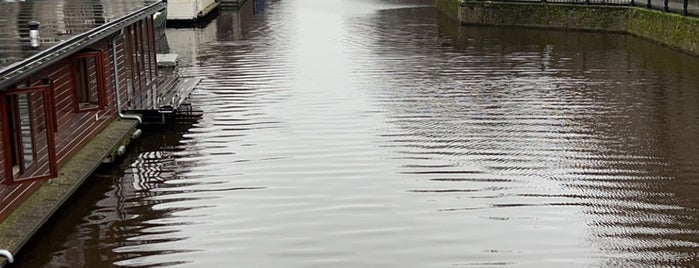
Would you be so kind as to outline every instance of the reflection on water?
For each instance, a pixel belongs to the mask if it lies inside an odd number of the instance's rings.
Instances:
[[[696,59],[629,36],[487,27],[460,27],[436,14],[429,1],[269,0],[264,13],[255,16],[244,34],[213,34],[184,46],[193,58],[181,71],[182,76],[203,76],[193,100],[204,112],[193,126],[143,142],[117,170],[104,170],[93,178],[101,196],[90,199],[80,208],[68,210],[18,258],[35,266],[114,266],[145,267],[165,265],[188,267],[391,267],[512,266],[543,267],[578,266],[692,266],[697,264],[699,145],[695,138],[699,132],[699,66]],[[176,30],[183,38],[223,32],[216,20],[204,29]],[[174,48],[181,40],[168,40]]]

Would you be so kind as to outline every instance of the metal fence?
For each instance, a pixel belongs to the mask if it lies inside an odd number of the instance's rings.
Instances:
[[[584,4],[605,5],[619,5],[626,6],[631,5],[632,0],[542,0],[539,2],[551,3],[572,4]]]
[[[699,17],[699,0],[503,0],[509,2],[536,2],[549,3],[572,4],[606,5],[633,6],[644,7],[669,12],[675,13],[687,16],[692,16]]]
[[[661,10],[668,12],[678,13],[684,15],[699,16],[699,0],[636,0],[632,0],[630,4],[636,6],[644,6],[648,8],[656,9]]]

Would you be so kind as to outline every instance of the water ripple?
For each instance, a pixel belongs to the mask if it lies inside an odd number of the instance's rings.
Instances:
[[[119,266],[223,267],[233,264],[246,267],[404,267],[497,266],[559,267],[564,266],[697,266],[699,167],[699,105],[699,81],[696,60],[636,39],[619,35],[498,28],[459,27],[442,17],[436,17],[431,0],[322,0],[268,1],[266,11],[253,18],[243,40],[225,34],[225,14],[203,29],[172,30],[171,35],[188,33],[199,38],[199,42],[182,50],[192,60],[179,70],[183,76],[204,78],[191,98],[204,114],[161,150],[146,150],[133,157],[114,191],[109,192],[52,261],[71,264],[67,257],[86,241],[109,244],[105,250],[81,254]]]

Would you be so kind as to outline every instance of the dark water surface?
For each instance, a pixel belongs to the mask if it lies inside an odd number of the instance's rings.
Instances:
[[[436,14],[431,1],[331,0],[270,0],[264,13],[253,17],[244,33],[230,30],[234,16],[224,13],[203,29],[169,29],[168,36],[171,49],[189,62],[180,70],[183,76],[204,77],[192,100],[204,113],[191,124],[149,129],[122,164],[98,172],[69,207],[19,255],[19,267],[148,267],[159,266],[192,267],[471,267],[495,266],[540,267],[697,266],[699,257],[699,59],[623,35],[482,27],[462,27]]]

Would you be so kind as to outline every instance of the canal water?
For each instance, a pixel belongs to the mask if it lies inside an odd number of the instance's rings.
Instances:
[[[538,267],[699,266],[699,59],[625,35],[488,27],[460,27],[434,10],[432,0],[286,0],[268,1],[263,13],[241,22],[239,14],[225,12],[203,28],[167,30],[169,46],[185,60],[180,72],[185,77],[203,77],[191,100],[203,113],[163,127],[150,127],[121,163],[100,169],[43,231],[19,254],[17,267],[159,267]]]

